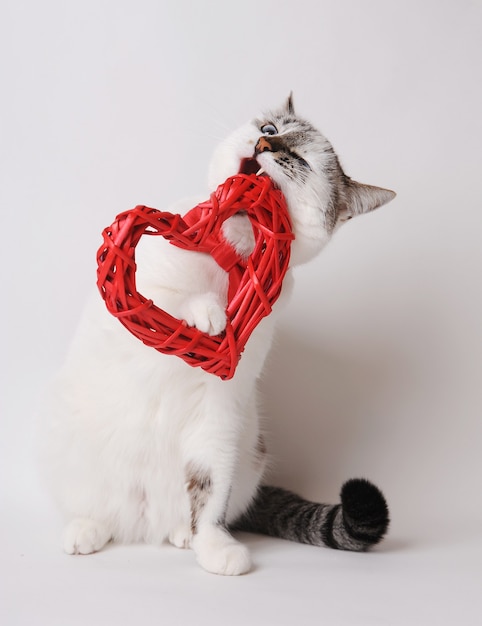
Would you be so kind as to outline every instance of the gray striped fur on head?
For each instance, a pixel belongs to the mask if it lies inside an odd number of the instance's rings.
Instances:
[[[329,140],[307,120],[296,114],[291,93],[284,106],[279,109],[266,112],[264,116],[253,119],[253,123],[261,134],[267,124],[274,130],[276,134],[269,133],[268,141],[271,146],[270,150],[284,174],[293,184],[301,189],[306,186],[316,188],[315,179],[325,179],[330,191],[330,201],[320,209],[324,210],[325,226],[329,234],[333,233],[337,226],[358,215],[369,212],[387,203],[395,197],[395,192],[384,188],[360,183],[345,174],[337,154]]]
[[[256,498],[247,512],[233,525],[233,529],[262,534],[308,544],[352,551],[364,551],[381,541],[386,533],[389,523],[388,508],[385,499],[380,490],[368,481],[361,479],[353,479],[344,484],[341,493],[341,504],[332,505],[310,502],[289,491],[275,487],[261,487]]]

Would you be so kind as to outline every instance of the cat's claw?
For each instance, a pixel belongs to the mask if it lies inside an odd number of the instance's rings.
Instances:
[[[63,545],[64,551],[68,554],[84,555],[93,553],[102,549],[111,539],[110,534],[106,527],[102,524],[87,518],[76,518],[69,523],[66,528],[63,535]]]
[[[181,316],[186,322],[190,326],[196,327],[201,331],[213,336],[218,335],[226,328],[226,311],[217,294],[211,293],[206,294],[200,294],[192,296],[185,301],[181,309]]]

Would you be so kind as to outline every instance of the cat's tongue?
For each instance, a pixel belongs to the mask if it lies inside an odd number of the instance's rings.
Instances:
[[[239,172],[240,173],[248,175],[254,174],[257,175],[266,175],[259,164],[256,159],[252,158],[244,158],[241,162]]]

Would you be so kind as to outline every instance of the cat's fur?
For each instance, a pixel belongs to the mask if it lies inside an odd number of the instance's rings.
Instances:
[[[385,502],[378,490],[364,480],[345,484],[341,508],[310,504],[283,490],[259,487],[265,467],[266,450],[260,427],[255,387],[271,342],[276,318],[291,290],[291,280],[288,274],[281,297],[270,316],[264,319],[251,336],[233,379],[226,382],[198,368],[191,368],[176,357],[163,355],[136,340],[108,311],[97,293],[89,303],[64,366],[52,385],[42,454],[44,474],[67,521],[62,544],[69,554],[85,554],[100,550],[108,541],[161,543],[167,539],[178,547],[192,547],[202,568],[220,574],[240,574],[250,570],[250,553],[227,530],[231,526],[334,547],[361,550],[380,540],[389,522]],[[260,167],[276,182],[286,197],[295,234],[291,265],[302,263],[317,255],[340,224],[347,219],[373,209],[390,200],[394,192],[357,184],[345,175],[329,142],[308,122],[296,116],[290,97],[284,106],[243,126],[218,147],[209,170],[212,190],[232,174]],[[211,257],[179,249],[158,238],[144,237],[137,250],[137,288],[167,311],[206,332],[217,335],[225,326],[227,276]],[[253,245],[252,229],[244,214],[225,222],[224,236],[240,251],[248,255]],[[177,205],[174,210],[183,213],[193,205]]]

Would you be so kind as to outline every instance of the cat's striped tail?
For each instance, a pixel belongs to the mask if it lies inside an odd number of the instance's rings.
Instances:
[[[256,497],[248,511],[233,525],[232,529],[258,533],[314,545],[324,545],[332,548],[355,551],[364,551],[381,541],[387,531],[389,523],[389,516],[387,504],[381,491],[369,481],[362,479],[351,479],[344,484],[341,491],[341,504],[331,505],[310,502],[282,488],[264,486],[260,488]]]

